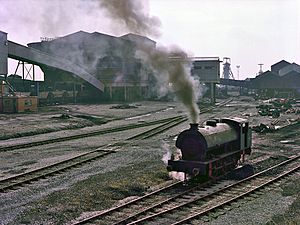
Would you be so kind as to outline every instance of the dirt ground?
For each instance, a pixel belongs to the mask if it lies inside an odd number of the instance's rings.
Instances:
[[[162,159],[167,152],[175,150],[174,144],[176,135],[190,125],[186,122],[150,139],[135,142],[123,147],[116,153],[60,174],[29,184],[7,193],[1,193],[0,204],[0,224],[68,224],[73,219],[81,217],[112,207],[124,199],[134,196],[139,196],[152,189],[167,182],[171,182]],[[180,102],[140,102],[127,105],[110,104],[92,105],[66,105],[43,107],[37,113],[15,114],[0,114],[1,135],[0,147],[12,144],[28,142],[98,130],[104,128],[137,123],[144,121],[152,121],[168,117],[188,114]],[[300,179],[298,174],[267,191],[263,192],[257,197],[233,208],[225,214],[212,218],[208,218],[208,224],[273,224],[300,223]],[[0,179],[2,179],[49,164],[54,163],[97,148],[102,145],[123,140],[139,132],[155,127],[153,126],[98,136],[0,153]],[[300,153],[300,131],[298,126],[291,128],[283,128],[273,133],[259,134],[253,132],[253,155],[249,158],[249,163],[256,163],[271,155],[275,159],[281,156],[290,156]],[[299,120],[300,115],[294,114],[283,114],[278,118],[258,115],[256,107],[261,103],[249,97],[238,97],[225,106],[204,114],[200,115],[200,123],[212,118],[229,117],[241,117],[249,119],[251,127],[261,123],[268,124],[275,122],[277,127],[282,127]]]

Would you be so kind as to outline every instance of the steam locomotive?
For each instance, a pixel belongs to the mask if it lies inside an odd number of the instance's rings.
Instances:
[[[247,120],[240,118],[224,118],[222,119],[216,119],[207,121],[205,125],[200,127],[198,124],[190,124],[190,128],[181,132],[178,136],[175,144],[177,148],[181,150],[181,158],[177,160],[172,159],[168,161],[167,171],[172,171],[183,172],[193,177],[199,175],[208,176],[212,178],[222,175],[236,168],[240,160],[244,161],[245,154],[250,155],[251,151],[251,144],[252,140],[251,135],[251,129]]]

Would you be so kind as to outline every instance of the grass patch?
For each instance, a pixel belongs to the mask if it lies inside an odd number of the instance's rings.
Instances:
[[[255,152],[251,153],[251,154],[249,158],[250,159],[252,160],[260,157],[266,155],[265,153],[259,152]]]
[[[30,160],[32,161],[27,161],[23,162],[16,166],[26,166],[31,165],[37,163],[37,161],[35,160]]]
[[[32,136],[36,135],[41,134],[49,133],[64,130],[70,130],[83,128],[89,126],[93,126],[93,124],[91,124],[80,122],[72,124],[70,124],[64,127],[48,128],[39,129],[31,131],[16,133],[13,134],[0,136],[0,140],[7,140],[7,139],[23,137]]]
[[[96,117],[88,115],[74,115],[74,117],[81,118],[89,121],[95,124],[95,125],[99,125],[107,123],[108,121],[107,119],[100,117]]]
[[[274,215],[271,220],[266,223],[266,225],[279,225],[283,224],[288,225],[295,225],[300,224],[300,179],[297,179],[289,183],[281,185],[282,191],[282,195],[285,196],[296,196],[296,198],[294,202],[290,205],[288,209],[284,214]]]
[[[298,194],[299,194],[300,188],[300,178],[298,179],[293,182],[286,184],[281,185],[282,191],[282,195],[285,196],[292,196]]]
[[[272,157],[268,158],[267,159],[254,164],[255,170],[257,172],[261,171],[277,164],[286,160],[286,157],[280,156],[276,157]]]
[[[64,107],[54,106],[39,106],[38,108],[38,112],[41,113],[56,112],[60,112],[68,110],[68,109]]]
[[[156,163],[150,162],[142,162],[138,164],[127,166],[111,172],[95,175],[83,181],[77,183],[72,187],[66,190],[54,192],[42,200],[32,203],[29,209],[23,213],[22,217],[16,222],[25,221],[37,222],[44,221],[50,221],[56,224],[64,224],[77,217],[84,212],[99,210],[103,210],[113,206],[118,201],[131,196],[141,196],[152,186],[162,183],[169,179],[167,171],[161,162]]]
[[[12,169],[8,171],[3,172],[3,174],[10,174],[14,175],[15,174],[19,174],[25,172],[27,168],[21,168],[19,169]]]

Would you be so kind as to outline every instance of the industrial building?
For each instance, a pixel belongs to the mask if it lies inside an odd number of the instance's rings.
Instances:
[[[102,92],[90,84],[68,72],[46,66],[40,66],[45,74],[45,82],[39,83],[39,95],[41,102],[51,103],[52,102],[83,101],[93,101],[97,102],[110,101],[133,101],[155,97],[157,96],[150,87],[155,86],[155,79],[151,71],[136,55],[137,50],[141,49],[151,51],[156,49],[156,42],[146,37],[134,34],[128,34],[118,37],[113,36],[96,32],[91,33],[81,31],[62,37],[50,39],[45,38],[40,42],[30,43],[28,46],[53,56],[65,59],[81,67],[86,71],[104,84],[104,91]],[[219,83],[220,75],[220,59],[217,57],[197,57],[189,59],[193,61],[192,76],[198,77],[199,81],[208,85],[211,90],[211,95],[215,97],[215,84]]]
[[[211,102],[215,103],[216,99],[215,95],[216,89],[216,84],[220,83],[220,61],[219,57],[196,57],[191,59],[193,63],[193,65],[191,71],[192,76],[196,77],[202,83],[206,84],[209,88],[210,90]]]
[[[96,32],[91,33],[80,31],[66,36],[53,39],[45,39],[40,42],[32,43],[28,44],[29,47],[34,48],[53,56],[66,59],[79,66],[103,83],[105,87],[103,92],[101,92],[86,82],[75,77],[70,73],[49,67],[41,67],[45,74],[45,82],[40,85],[40,91],[45,92],[49,91],[51,95],[55,97],[55,93],[64,91],[65,96],[72,96],[82,101],[88,100],[91,101],[129,101],[138,100],[149,96],[149,71],[141,62],[141,60],[135,57],[136,50],[143,47],[152,48],[156,48],[156,42],[146,37],[133,34],[128,34],[120,37],[116,37],[109,35]]]
[[[296,98],[300,98],[300,66],[295,63],[290,63],[284,60],[280,60],[282,61],[276,63],[271,66],[271,70],[269,70],[258,75],[254,78],[250,80],[249,86],[253,89],[257,89],[259,96],[273,97]]]
[[[119,37],[109,35],[96,32],[90,33],[81,31],[61,37],[53,38],[41,38],[40,42],[29,43],[27,47],[7,40],[7,34],[0,31],[3,43],[0,56],[4,71],[3,74],[7,74],[7,58],[11,58],[19,61],[16,71],[21,68],[21,76],[14,74],[8,77],[5,75],[5,81],[12,84],[16,91],[22,94],[26,93],[31,96],[38,96],[39,104],[45,103],[50,104],[56,103],[79,102],[134,101],[145,99],[157,98],[157,94],[153,87],[157,85],[155,76],[149,66],[136,56],[137,50],[155,51],[156,47],[156,42],[146,37],[130,33]],[[218,57],[196,57],[189,59],[193,62],[192,75],[198,79],[203,83],[209,84],[211,95],[215,97],[215,84],[219,83],[220,75],[220,61]],[[35,67],[39,67],[44,72],[44,82],[35,81]],[[32,81],[25,80],[29,72],[32,73],[29,77],[33,78]],[[213,97],[211,101],[215,101]]]

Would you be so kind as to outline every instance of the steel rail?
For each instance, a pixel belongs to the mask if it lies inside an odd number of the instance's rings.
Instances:
[[[140,134],[138,134],[127,139],[128,140],[146,139],[151,137],[175,126],[179,125],[179,124],[184,122],[188,120],[187,119],[185,116],[180,116],[177,118],[175,118],[158,127],[156,127],[145,132]]]
[[[207,209],[197,213],[182,220],[172,224],[170,225],[177,225],[186,223],[191,220],[196,219],[201,216],[206,214],[212,211],[222,207],[231,203],[248,195],[258,190],[263,188],[268,185],[273,183],[293,173],[300,169],[300,165],[298,165],[298,166],[282,173],[279,175],[275,177],[270,180],[267,180],[265,183],[261,184],[250,190],[240,194],[232,198],[227,200]]]
[[[83,134],[79,134],[63,137],[54,138],[46,140],[37,141],[33,142],[14,145],[12,145],[0,147],[0,152],[32,147],[37,146],[46,145],[46,144],[62,142],[72,140],[84,138],[94,136],[111,133],[118,132],[126,130],[134,129],[143,127],[150,126],[167,122],[171,119],[183,118],[182,117],[184,116],[174,116],[176,117],[167,118],[159,120],[137,124],[136,123],[112,128],[108,128],[96,131],[88,132]],[[208,112],[217,107],[223,106],[233,100],[231,99],[230,99],[223,102],[222,102],[217,106],[213,106],[209,108],[200,111],[200,114]]]
[[[188,117],[184,116],[176,116],[178,117],[173,117],[170,121],[165,124],[164,124],[159,127],[154,128],[141,134],[136,135],[127,139],[127,140],[144,139],[151,137],[166,130],[179,124],[186,121]],[[119,210],[139,201],[143,200],[164,190],[166,189],[164,188],[161,190],[155,191],[140,197],[127,203],[122,204],[121,206],[115,207],[112,208],[105,211],[79,221],[74,223],[72,223],[72,225],[76,225],[88,223],[91,221],[97,220],[100,217],[102,217]],[[213,106],[204,110],[201,110],[200,113],[201,114],[208,112],[214,109],[215,108],[222,106],[232,101],[232,99],[230,99],[223,102],[222,102],[217,106]],[[182,182],[177,182],[179,183],[175,183],[175,185],[180,184],[182,184]],[[173,187],[173,185],[170,186]],[[157,130],[162,130],[160,131]]]
[[[104,145],[99,147],[95,150],[84,153],[63,161],[33,170],[14,176],[6,178],[7,179],[0,180],[0,193],[9,190],[22,184],[37,180],[71,168],[91,161],[107,155],[116,152],[121,148],[122,148],[130,143],[122,142],[117,142],[113,144]],[[126,139],[131,141],[130,144],[134,141],[145,139],[162,132],[178,124],[178,123],[182,123],[185,119],[183,116],[178,118],[171,118],[170,121],[149,130],[141,133],[135,136],[134,139],[130,138]]]
[[[143,211],[138,212],[136,216],[134,214],[132,217],[128,217],[128,219],[125,219],[114,224],[142,224],[157,217],[161,216],[164,214],[169,213],[180,208],[185,207],[190,204],[192,204],[196,202],[210,198],[216,195],[216,194],[224,192],[224,191],[242,184],[246,182],[256,178],[262,175],[267,173],[272,170],[275,169],[299,159],[300,155],[294,157],[275,165],[262,171],[244,179],[229,185],[223,188],[211,193],[190,199],[184,202],[172,207],[168,207],[168,209],[161,211],[157,213],[153,213],[149,216],[133,221],[132,220],[134,218],[145,213],[150,211],[154,209],[156,207],[150,207],[146,209]],[[171,199],[164,201],[166,202],[158,203],[156,205],[160,207],[163,204],[168,203],[175,199],[176,198],[169,198]],[[127,221],[132,221],[132,222],[127,223],[129,222]],[[203,212],[201,215],[204,214]],[[178,196],[181,197],[181,195]],[[178,223],[173,223],[176,224]]]
[[[175,117],[167,118],[155,121],[147,122],[138,124],[134,124],[126,125],[118,127],[102,129],[103,130],[94,131],[82,134],[78,134],[64,137],[60,137],[46,140],[39,141],[27,143],[15,145],[0,147],[0,152],[3,151],[7,151],[36,146],[44,145],[52,143],[56,143],[61,142],[78,139],[105,134],[123,131],[126,130],[134,129],[143,127],[150,126],[167,122],[171,119],[181,118],[180,117],[182,116],[177,116]]]
[[[114,153],[114,151],[101,151],[97,150],[92,152],[87,153],[56,163],[43,167],[10,177],[6,178],[7,179],[0,180],[0,193],[7,191],[22,185],[23,184],[29,183],[55,174],[80,165],[90,162],[94,160],[105,156],[109,154]]]
[[[147,212],[149,212],[156,208],[161,206],[164,204],[169,203],[174,200],[180,197],[192,192],[200,189],[204,189],[206,186],[207,185],[213,185],[214,183],[214,181],[208,181],[195,187],[193,187],[183,192],[171,197],[164,200],[153,205],[148,207],[145,209],[130,216],[124,219],[119,221],[116,223],[114,223],[114,225],[127,224],[131,223],[130,222],[130,221],[134,221],[134,218],[136,218],[141,215]]]
[[[90,217],[71,223],[71,225],[79,225],[89,223],[92,221],[97,220],[100,218],[98,217],[103,217],[115,212],[117,212],[133,204],[135,204],[149,198],[149,197],[153,197],[155,195],[160,194],[171,189],[176,187],[177,186],[182,186],[183,181],[178,181],[176,182],[171,184],[167,186],[161,188],[150,193],[146,194],[142,196],[120,205],[106,210]]]

